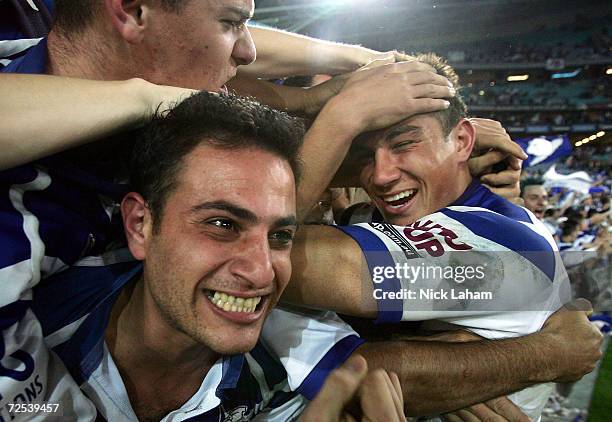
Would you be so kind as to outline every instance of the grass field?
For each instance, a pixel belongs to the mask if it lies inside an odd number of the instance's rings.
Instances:
[[[589,422],[607,422],[612,421],[612,345],[608,344],[607,352],[601,365],[598,378],[592,400],[588,418]]]

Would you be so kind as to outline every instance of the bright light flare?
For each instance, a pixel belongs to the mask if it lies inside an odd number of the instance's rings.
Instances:
[[[511,75],[507,77],[507,81],[510,82],[524,81],[528,79],[529,77],[528,73],[523,75]]]

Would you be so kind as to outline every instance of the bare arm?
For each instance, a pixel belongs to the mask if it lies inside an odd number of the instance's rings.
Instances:
[[[575,379],[591,371],[600,355],[601,334],[589,323],[584,312],[563,310],[556,313],[548,320],[542,332],[521,338],[492,341],[485,340],[460,344],[414,341],[371,343],[361,347],[359,353],[366,356],[371,368],[381,367],[399,374],[404,392],[404,399],[411,414],[429,414],[446,412],[507,394],[537,383]],[[333,227],[310,226],[299,228],[292,252],[293,276],[282,298],[287,302],[373,319],[377,314],[377,306],[372,296],[372,284],[362,251],[352,239]]]
[[[400,60],[408,57],[393,51],[389,52],[379,52],[356,45],[347,45],[313,38],[276,29],[257,27],[249,27],[257,50],[257,60],[248,66],[241,66],[239,70],[240,74],[264,78],[279,78],[293,75],[338,74],[351,72],[377,59],[382,64],[395,62],[396,58]]]
[[[579,300],[558,311],[549,318],[541,331],[524,337],[492,341],[486,340],[458,343],[424,342],[382,342],[366,344],[356,350],[367,359],[370,369],[380,367],[399,374],[407,410],[411,415],[423,415],[436,414],[458,409],[517,391],[532,385],[545,382],[567,382],[577,380],[594,369],[602,355],[600,351],[602,336],[598,329],[588,321],[587,315],[592,311],[587,301]]]
[[[0,158],[0,170],[10,168],[21,164],[99,139],[119,131],[142,125],[149,120],[159,106],[167,108],[178,102],[195,91],[179,88],[154,85],[139,79],[116,82],[97,81],[41,75],[0,74],[0,85],[2,92],[0,99],[3,127],[0,133],[0,144],[2,151]]]
[[[447,79],[433,72],[428,65],[417,62],[402,62],[378,67],[354,73],[346,82],[341,91],[324,106],[305,137],[302,151],[302,158],[305,165],[302,179],[298,187],[298,217],[303,218],[329,184],[344,158],[354,138],[361,133],[390,126],[412,115],[440,110],[448,107],[449,102],[442,99],[453,95]]]

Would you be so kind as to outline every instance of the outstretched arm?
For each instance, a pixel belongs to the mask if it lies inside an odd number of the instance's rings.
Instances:
[[[377,60],[381,64],[393,63],[397,61],[406,60],[407,56],[395,51],[385,52],[380,52],[357,45],[344,44],[322,40],[284,31],[278,29],[250,26],[249,29],[257,49],[257,58],[255,62],[247,66],[242,66],[238,69],[240,74],[255,77],[272,79],[295,75],[328,74],[332,75],[350,72]]]
[[[366,343],[355,351],[367,358],[370,369],[383,368],[399,375],[403,391],[407,415],[434,415],[462,408],[520,390],[535,384],[553,381],[564,382],[576,380],[594,369],[596,362],[600,357],[601,334],[587,319],[585,311],[564,309],[553,315],[541,331],[524,337],[492,341],[484,340],[461,343],[401,341]]]
[[[158,108],[162,110],[171,107],[196,91],[180,88],[155,85],[139,79],[115,82],[97,81],[42,75],[0,74],[0,87],[2,91],[0,98],[0,110],[2,110],[3,126],[0,136],[0,170],[16,166],[99,139],[117,132],[142,125],[152,117]]]

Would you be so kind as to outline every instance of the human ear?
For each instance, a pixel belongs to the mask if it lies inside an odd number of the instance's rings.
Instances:
[[[119,34],[130,44],[139,44],[144,38],[144,33],[148,23],[149,17],[149,6],[142,0],[105,0],[105,6],[111,18],[112,24]]]
[[[147,242],[150,237],[152,221],[152,216],[143,197],[139,194],[135,192],[129,192],[123,199],[121,203],[121,211],[124,230],[130,251],[135,258],[139,260],[144,260],[146,256]]]
[[[475,143],[475,129],[471,122],[467,118],[462,118],[459,122],[453,129],[450,135],[454,141],[457,156],[461,162],[466,162],[470,159]]]

